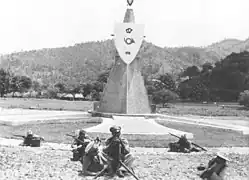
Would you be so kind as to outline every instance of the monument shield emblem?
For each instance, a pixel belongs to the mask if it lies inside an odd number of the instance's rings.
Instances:
[[[130,64],[135,58],[141,46],[144,36],[144,26],[143,24],[127,23],[116,23],[115,25],[114,32],[115,38],[114,40],[116,48],[121,58],[126,64]]]

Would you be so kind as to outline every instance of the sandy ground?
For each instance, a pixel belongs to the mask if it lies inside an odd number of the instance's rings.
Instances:
[[[89,180],[94,177],[85,177],[80,175],[81,165],[79,162],[74,162],[70,161],[72,154],[70,151],[65,149],[65,145],[53,144],[54,150],[44,144],[44,147],[38,148],[7,146],[0,145],[0,179],[7,180],[36,180],[40,179],[65,180],[71,179],[80,180],[84,179]],[[191,154],[171,153],[167,152],[167,149],[139,148],[133,148],[132,152],[136,159],[134,163],[135,171],[136,175],[142,180],[187,180],[197,180],[201,178],[197,175],[201,173],[195,169],[201,163],[207,164],[210,159],[215,156],[215,153],[218,149],[205,153],[195,153]],[[225,173],[225,180],[247,180],[249,173],[249,159],[248,148],[241,148],[230,151],[226,148],[222,148],[218,150],[231,159],[229,166]],[[122,179],[130,180],[134,177],[128,176]],[[100,177],[99,180],[110,179],[107,177]],[[118,179],[120,178],[115,177],[111,179]],[[239,150],[240,154],[235,152]]]

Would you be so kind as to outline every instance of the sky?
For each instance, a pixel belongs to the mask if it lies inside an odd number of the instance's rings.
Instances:
[[[75,44],[84,42],[110,39],[114,29],[114,23],[123,21],[124,16],[127,6],[126,0],[0,0],[0,54],[8,53],[16,51],[22,51],[36,49],[70,46]],[[194,46],[205,46],[229,38],[234,38],[244,40],[249,37],[249,0],[135,0],[132,6],[134,10],[136,23],[145,24],[145,40],[161,47]]]

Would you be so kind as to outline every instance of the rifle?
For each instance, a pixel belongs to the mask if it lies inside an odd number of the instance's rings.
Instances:
[[[118,161],[122,167],[123,166],[136,180],[140,180],[139,179],[126,165],[119,159]],[[107,165],[92,179],[96,179],[101,176],[102,176],[109,167],[109,165]],[[124,146],[121,141],[120,140],[120,144],[122,144]],[[104,153],[107,157],[108,155]],[[112,159],[111,157],[110,159]]]
[[[66,134],[66,136],[69,136],[80,142],[84,144],[86,142],[84,142],[76,137],[76,136],[70,134]]]
[[[198,144],[191,142],[191,144],[195,146],[200,148],[201,149],[205,151],[207,151],[207,149],[198,145]],[[180,137],[174,134],[170,133],[169,134],[171,135],[178,138],[179,140],[180,138]]]
[[[126,166],[120,159],[119,162],[131,175],[137,180],[139,180],[139,178]]]
[[[12,136],[19,137],[26,138],[26,136],[20,135],[14,135]]]
[[[121,148],[119,145],[119,157],[118,161],[120,165],[124,167],[136,180],[140,180],[139,179],[125,164],[120,160],[120,156]],[[116,137],[119,141],[120,144],[124,149],[125,147],[120,138],[121,137]]]

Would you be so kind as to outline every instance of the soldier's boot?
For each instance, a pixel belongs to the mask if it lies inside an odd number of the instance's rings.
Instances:
[[[194,147],[190,149],[190,152],[200,152],[200,150]]]

